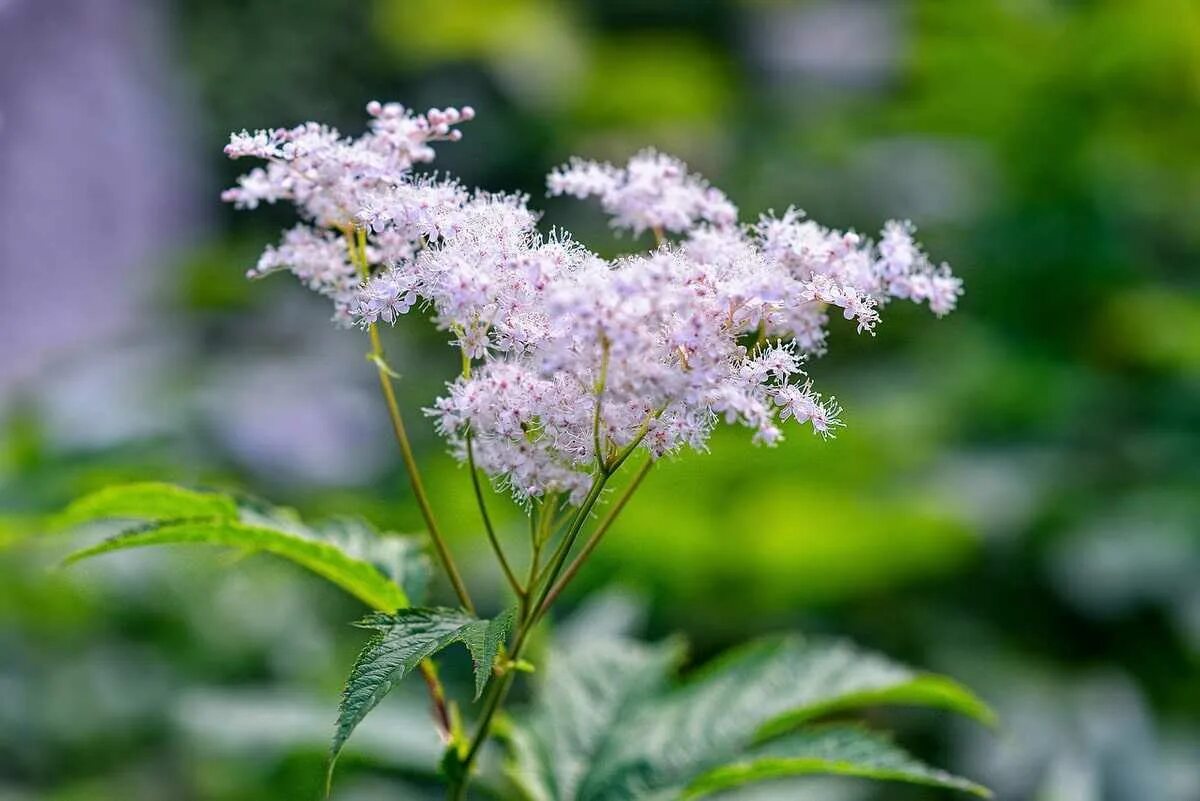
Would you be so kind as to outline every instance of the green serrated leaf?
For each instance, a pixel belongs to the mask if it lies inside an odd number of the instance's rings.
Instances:
[[[477,687],[481,671],[484,685],[490,676],[496,653],[511,624],[511,613],[503,613],[493,621],[480,620],[461,610],[442,608],[408,608],[389,614],[378,613],[367,616],[356,625],[375,632],[355,662],[344,690],[331,750],[328,771],[330,778],[338,755],[354,729],[391,689],[423,660],[457,642],[466,644],[476,663]],[[491,661],[483,663],[480,658],[490,649]]]
[[[611,795],[614,789],[646,783],[651,787],[683,786],[688,779],[736,755],[750,744],[823,714],[874,705],[924,703],[978,717],[986,706],[950,680],[921,675],[902,665],[844,642],[786,638],[758,643],[739,650],[710,666],[677,692],[645,708],[609,741],[614,745],[603,757],[586,789],[608,788],[608,798],[626,798],[621,792]],[[647,765],[647,752],[657,756]]]
[[[385,576],[403,588],[410,603],[420,604],[426,596],[432,573],[432,565],[423,545],[417,538],[388,534],[380,534],[362,520],[351,518],[337,518],[321,524],[316,530],[320,538],[329,541],[351,557],[370,563]]]
[[[948,679],[921,673],[841,642],[784,638],[752,644],[711,663],[682,686],[670,691],[659,690],[623,707],[613,719],[597,720],[544,719],[558,708],[571,709],[574,704],[569,688],[547,686],[543,712],[539,711],[513,746],[518,775],[530,778],[523,784],[531,798],[548,801],[626,801],[676,797],[701,775],[736,761],[763,742],[824,714],[881,704],[915,704],[952,710],[982,720],[991,720],[990,710],[971,693]],[[563,766],[573,764],[560,753],[561,742],[588,742],[587,758],[564,774]],[[586,666],[575,665],[579,682],[597,682]]]
[[[914,758],[883,735],[853,726],[822,726],[795,733],[753,748],[735,761],[710,770],[692,781],[684,791],[683,799],[695,799],[717,792],[764,780],[815,774],[840,775],[912,783],[960,790],[983,797],[990,797],[990,792],[978,784],[929,766]]]
[[[462,635],[462,641],[470,652],[474,666],[475,686],[475,700],[479,699],[492,675],[496,659],[500,649],[508,639],[515,616],[515,610],[509,607],[490,621],[475,621],[464,628]]]
[[[617,722],[663,691],[675,667],[683,660],[683,644],[676,639],[653,645],[611,638],[574,643],[570,649],[553,649],[542,674],[538,703],[529,721],[511,724],[507,737],[513,756],[508,775],[532,801],[553,801],[577,798],[577,791],[609,737],[617,731]]]
[[[170,520],[123,533],[69,555],[64,561],[65,566],[94,556],[132,548],[169,544],[209,544],[239,548],[252,552],[267,552],[292,561],[323,577],[358,598],[374,610],[393,611],[408,606],[408,600],[403,590],[371,564],[349,556],[333,544],[297,533],[258,526],[232,520]]]
[[[330,774],[343,746],[355,728],[391,689],[423,660],[459,640],[463,628],[476,619],[464,612],[451,609],[417,609],[409,608],[390,614],[375,614],[363,619],[358,625],[376,630],[355,662],[344,689],[330,754],[329,767]]]
[[[764,725],[759,732],[759,739],[765,739],[795,728],[798,724],[838,712],[877,706],[913,706],[938,709],[960,713],[986,725],[995,725],[995,713],[982,701],[959,683],[940,675],[925,673],[912,673],[909,679],[890,684],[880,677],[882,686],[846,691],[824,701],[813,701],[775,718]],[[867,675],[870,665],[864,665],[860,679],[865,686],[872,680]]]
[[[225,520],[238,518],[238,509],[231,497],[222,494],[196,491],[165,483],[146,482],[107,487],[78,499],[50,521],[50,529],[61,530],[104,519],[124,519],[152,521],[186,518],[211,518]]]

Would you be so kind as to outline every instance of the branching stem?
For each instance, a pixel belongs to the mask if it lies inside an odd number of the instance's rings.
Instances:
[[[466,796],[466,791],[472,766],[489,735],[492,721],[507,695],[515,678],[516,671],[508,670],[492,683],[487,692],[477,727],[459,767],[462,779],[451,783],[448,795],[449,801],[462,801]],[[569,546],[565,549],[559,548],[552,563],[546,581],[532,603],[523,605],[523,613],[510,653],[511,660],[515,661],[521,658],[530,634],[540,617],[539,613],[544,603],[551,584],[557,575],[569,550]],[[600,496],[610,474],[601,471],[595,478],[588,494],[577,510],[564,537],[564,543],[573,542]],[[530,592],[535,592],[531,585]]]
[[[399,446],[414,495],[439,560],[463,608],[474,615],[474,605],[437,524],[410,443],[393,387],[391,371],[387,366],[381,337],[377,325],[372,324],[367,327],[371,348],[368,357],[375,365],[395,437]],[[369,277],[369,267],[366,256],[366,233],[364,229],[345,228],[345,233],[348,243],[352,262],[364,280]]]
[[[386,364],[381,339],[373,324],[369,329],[371,348],[368,358],[375,364],[397,441],[401,449],[415,494],[421,507],[431,539],[440,546],[439,551],[449,559],[424,492],[391,383],[394,374]],[[430,659],[421,660],[419,669],[427,687],[436,724],[441,736],[448,740],[452,736],[453,725],[444,689],[439,677],[436,666]],[[346,228],[344,232],[351,261],[363,280],[369,279],[369,265],[366,253],[366,231]],[[444,562],[449,575],[458,576],[452,561]],[[460,598],[466,607],[472,607],[464,586]],[[456,592],[461,582],[459,577]]]
[[[475,497],[483,522],[489,542],[496,556],[508,583],[519,599],[524,599],[528,591],[519,582],[513,571],[496,534],[487,509],[474,457],[473,440],[472,433],[468,431],[465,438],[468,467],[471,477]]]
[[[579,571],[584,563],[596,548],[603,537],[627,504],[655,463],[652,458],[644,462],[620,496],[616,500],[588,539],[579,553],[568,566],[558,580],[552,587],[546,597],[538,614],[543,617],[550,607]]]

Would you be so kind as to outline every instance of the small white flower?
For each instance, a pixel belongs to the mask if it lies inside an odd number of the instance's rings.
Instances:
[[[407,313],[418,300],[414,277],[397,268],[370,279],[356,294],[351,309],[355,318],[365,324],[381,321],[392,323],[399,316]]]

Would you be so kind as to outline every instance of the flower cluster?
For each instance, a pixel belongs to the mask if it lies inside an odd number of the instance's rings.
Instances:
[[[352,322],[351,306],[355,299],[361,280],[356,267],[351,263],[344,237],[334,232],[314,228],[308,225],[300,224],[284,232],[281,242],[277,245],[267,247],[254,267],[246,273],[249,278],[258,278],[279,270],[289,270],[308,288],[331,299],[335,306],[335,319],[347,325]]]
[[[408,182],[414,164],[432,162],[435,154],[430,142],[460,140],[462,132],[454,126],[475,117],[471,107],[436,109],[418,115],[398,104],[373,102],[366,106],[370,119],[368,132],[357,138],[345,138],[333,127],[311,122],[289,129],[234,133],[224,151],[231,158],[254,157],[267,162],[238,178],[238,185],[225,191],[221,198],[241,209],[256,209],[260,203],[293,202],[305,223],[287,232],[278,248],[270,248],[249,275],[254,278],[279,269],[290,269],[308,287],[332,299],[337,321],[349,324],[359,273],[330,232],[348,233],[372,207],[380,195]],[[419,244],[419,235],[410,228],[383,231],[382,224],[368,256],[371,264],[386,264],[412,256]],[[425,186],[419,191],[424,202],[436,202],[435,193]],[[443,191],[455,196],[458,187],[446,186]]]
[[[568,195],[578,198],[597,197],[617,228],[626,228],[639,235],[646,231],[684,233],[702,221],[721,227],[734,226],[737,221],[737,209],[722,192],[710,186],[699,176],[689,173],[686,165],[678,159],[647,149],[634,156],[623,169],[605,163],[576,159],[550,173],[547,182],[549,195]]]
[[[236,135],[227,150],[268,159],[268,167],[245,176],[228,197],[244,207],[284,197],[296,203],[306,221],[265,253],[252,275],[287,267],[308,286],[334,299],[337,319],[368,325],[392,321],[419,305],[462,350],[464,371],[427,412],[459,458],[473,462],[521,499],[559,492],[579,502],[597,473],[609,471],[638,448],[656,458],[683,448],[702,450],[718,422],[746,424],[760,443],[778,443],[784,422],[792,418],[827,436],[839,425],[837,404],[814,391],[802,363],[825,350],[830,308],[837,308],[862,331],[875,331],[881,306],[896,298],[927,304],[938,316],[951,310],[963,289],[946,265],[934,266],[914,239],[911,223],[888,222],[876,243],[855,233],[824,228],[793,208],[743,226],[731,201],[676,159],[649,150],[638,154],[623,168],[576,159],[548,175],[549,194],[597,198],[616,227],[656,234],[656,248],[609,261],[593,254],[559,230],[543,236],[524,196],[471,192],[453,181],[413,177],[412,164],[432,159],[429,141],[456,138],[452,124],[471,117],[470,109],[436,111],[414,117],[397,106],[371,104],[372,131],[355,141],[312,123],[290,131]]]

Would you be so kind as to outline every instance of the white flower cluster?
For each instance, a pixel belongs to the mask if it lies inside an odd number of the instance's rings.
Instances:
[[[722,192],[710,186],[700,177],[689,173],[685,164],[678,159],[647,149],[635,155],[623,169],[608,164],[576,159],[550,173],[547,182],[549,195],[568,195],[581,199],[593,196],[598,198],[606,212],[611,215],[613,227],[630,229],[636,236],[646,231],[684,233],[702,221],[724,228],[736,225],[738,213],[736,208]]]
[[[254,267],[247,272],[248,277],[257,278],[279,270],[289,270],[308,288],[330,298],[335,304],[335,319],[345,324],[352,323],[351,304],[355,301],[361,279],[355,266],[351,263],[344,236],[328,230],[320,230],[304,224],[300,224],[284,232],[281,242],[277,245],[267,247]]]
[[[350,323],[350,311],[359,282],[357,270],[330,231],[350,231],[381,196],[408,181],[414,164],[433,161],[435,154],[430,142],[460,140],[462,132],[453,126],[474,118],[473,108],[431,109],[421,116],[398,104],[372,102],[366,107],[370,118],[368,133],[356,138],[345,138],[333,127],[311,122],[289,129],[234,133],[224,151],[231,158],[255,157],[267,163],[238,178],[238,185],[223,192],[222,199],[241,209],[256,209],[260,203],[292,202],[306,223],[288,231],[278,248],[269,248],[249,275],[254,278],[279,269],[290,269],[306,286],[334,300],[336,321]],[[387,264],[412,256],[420,240],[409,231],[381,231],[368,253],[371,264]],[[436,202],[430,186],[418,190],[423,202]],[[444,187],[440,190],[455,195],[456,187]]]
[[[874,331],[881,307],[893,298],[926,303],[938,316],[952,310],[962,289],[946,265],[934,267],[914,239],[911,223],[888,222],[877,244],[856,234],[824,228],[793,209],[743,226],[731,201],[675,159],[650,151],[639,152],[624,169],[578,159],[548,175],[549,193],[598,198],[617,227],[656,233],[656,249],[607,262],[558,231],[542,236],[525,197],[468,191],[455,182],[414,178],[410,165],[431,159],[428,142],[458,133],[447,126],[471,116],[468,108],[413,117],[396,106],[372,104],[372,132],[351,141],[312,123],[289,132],[235,136],[229,151],[268,159],[268,170],[249,174],[230,197],[242,205],[286,196],[321,230],[301,225],[263,255],[255,274],[286,266],[310,287],[333,298],[340,317],[366,325],[392,321],[418,304],[429,308],[438,327],[452,332],[465,357],[463,374],[428,411],[460,459],[470,450],[478,466],[522,499],[557,492],[581,501],[597,471],[606,471],[640,447],[656,458],[684,447],[701,450],[720,420],[751,427],[756,441],[774,445],[782,436],[780,423],[792,418],[827,436],[839,424],[837,403],[814,392],[801,363],[824,352],[829,308],[836,307],[862,331]],[[365,236],[369,280],[362,284],[346,243],[355,241],[352,224]]]

